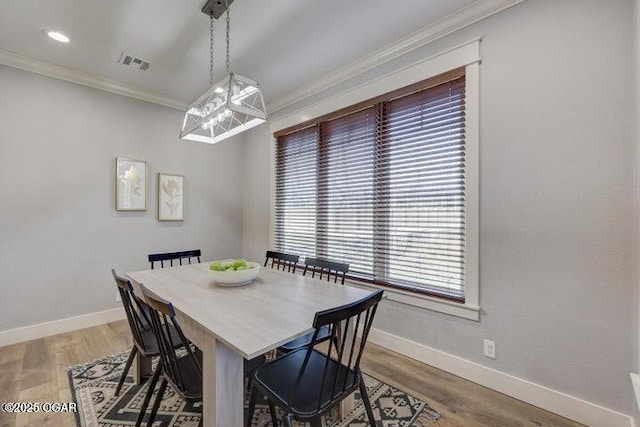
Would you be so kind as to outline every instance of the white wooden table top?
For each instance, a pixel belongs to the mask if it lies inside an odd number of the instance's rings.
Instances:
[[[273,349],[312,330],[312,323],[316,312],[356,301],[371,293],[361,289],[275,270],[268,267],[262,267],[258,277],[249,285],[238,287],[223,287],[216,285],[209,273],[209,261],[205,263],[126,273],[132,281],[143,284],[146,288],[161,298],[171,302],[178,311],[195,321],[245,358],[250,359]]]

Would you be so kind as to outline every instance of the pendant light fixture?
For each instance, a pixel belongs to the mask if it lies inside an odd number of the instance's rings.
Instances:
[[[259,88],[258,82],[239,75],[230,71],[230,15],[229,0],[224,0],[224,10],[226,10],[226,68],[227,76],[213,85],[213,30],[214,20],[221,16],[221,11],[214,8],[219,4],[219,0],[209,0],[201,10],[210,17],[210,88],[189,106],[185,115],[180,138],[186,140],[202,142],[214,144],[265,122],[267,116],[262,94]]]

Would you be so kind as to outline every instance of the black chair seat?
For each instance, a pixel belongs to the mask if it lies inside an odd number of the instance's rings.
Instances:
[[[288,353],[292,351],[300,348],[305,347],[311,344],[313,337],[313,331],[306,334],[279,347],[278,346],[278,351],[282,353]],[[331,338],[331,331],[329,326],[324,326],[319,329],[317,341],[318,343],[326,341]]]
[[[318,408],[318,397],[321,396],[321,408],[341,398],[340,394],[346,396],[354,389],[358,387],[360,379],[358,374],[352,370],[314,349],[311,355],[300,384],[291,404],[292,413],[301,416],[317,414]],[[265,365],[256,372],[254,379],[266,393],[268,397],[280,405],[286,407],[298,375],[301,370],[307,352],[307,348],[299,348]],[[345,391],[342,390],[345,378],[347,386]],[[327,373],[325,377],[325,366],[328,362]],[[331,379],[322,383],[323,378]],[[319,393],[322,386],[322,394]],[[336,378],[335,383],[332,378]]]
[[[140,331],[141,339],[144,346],[144,350],[143,354],[155,356],[155,355],[159,354],[159,349],[157,340],[153,330],[151,329],[145,329]],[[174,348],[178,348],[182,347],[182,341],[177,331],[170,325],[169,328]]]
[[[202,377],[191,359],[185,355],[185,356],[176,359],[176,366],[182,380],[182,388],[181,393],[185,399],[198,399],[202,397]],[[195,349],[194,354],[201,367],[202,365],[202,351],[199,349]]]
[[[197,398],[202,395],[202,378],[188,357],[182,357],[177,360],[178,370],[181,374],[185,388],[184,393],[189,398]],[[266,358],[263,354],[250,360],[244,360],[244,374],[247,375],[251,373],[264,364]],[[201,367],[202,365],[202,352],[199,348],[193,352]]]
[[[202,376],[197,370],[190,358],[185,356],[186,357],[181,357],[176,360],[177,369],[180,373],[183,383],[183,392],[186,398],[191,399],[196,399],[202,397]],[[264,364],[266,357],[262,355],[250,360],[244,360],[244,368],[245,376]],[[202,365],[202,351],[199,349],[195,349],[194,354],[201,367]]]
[[[315,427],[322,425],[322,417],[335,405],[351,394],[359,390],[370,427],[377,425],[360,368],[360,361],[378,304],[382,298],[383,290],[378,290],[357,301],[316,313],[313,322],[314,334],[309,345],[285,354],[257,369],[253,376],[254,387],[250,395],[248,415],[245,426],[250,427],[259,391],[267,397],[273,425],[278,425],[276,405],[284,412],[282,416],[283,426],[293,427],[293,420],[308,421]],[[337,350],[337,358],[332,357],[333,341],[328,346],[327,355],[315,349],[320,328],[330,325],[332,331],[339,331],[344,340]],[[363,325],[360,345],[356,345],[357,334],[347,339],[348,329],[354,320],[353,331],[359,331],[359,325]]]

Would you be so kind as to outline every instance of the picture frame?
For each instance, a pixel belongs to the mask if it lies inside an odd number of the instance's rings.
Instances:
[[[116,157],[116,164],[115,178],[116,182],[116,195],[115,200],[116,206],[116,211],[147,211],[147,166],[146,161],[135,159],[120,157]]]
[[[184,176],[179,174],[174,174],[158,172],[158,221],[184,221]]]

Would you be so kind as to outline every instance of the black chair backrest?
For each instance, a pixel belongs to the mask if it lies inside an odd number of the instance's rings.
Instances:
[[[112,274],[116,282],[121,298],[129,325],[135,342],[140,349],[144,349],[145,347],[142,337],[142,331],[147,330],[151,327],[151,321],[148,316],[148,309],[143,301],[134,293],[132,285],[128,280],[118,276],[114,269],[112,269]]]
[[[360,365],[361,357],[371,328],[378,304],[382,298],[383,290],[377,290],[366,297],[356,302],[316,313],[313,324],[315,329],[311,343],[307,348],[305,358],[296,379],[289,401],[289,406],[284,413],[289,413],[295,398],[299,393],[298,389],[303,378],[310,358],[314,351],[314,347],[318,344],[318,336],[322,327],[329,326],[331,331],[331,337],[322,375],[317,410],[320,411],[334,404],[359,385]],[[335,342],[339,330],[342,341],[339,349],[335,348],[337,355],[332,358],[340,364],[338,369],[329,369]],[[352,329],[353,335],[350,345],[350,351],[344,352],[350,327]],[[359,343],[357,346],[357,335],[361,322],[363,332]],[[327,386],[331,388],[330,399],[326,399]]]
[[[277,269],[280,270],[280,266],[282,265],[282,270],[295,273],[296,267],[299,260],[299,256],[267,250],[266,253],[266,258],[263,266],[267,266],[269,259],[271,259],[271,268],[273,268],[275,263],[277,265]]]
[[[321,280],[325,271],[327,275],[327,281],[331,280],[332,271],[334,275],[334,283],[337,283],[338,276],[341,275],[341,283],[344,285],[346,274],[349,270],[349,264],[335,262],[317,258],[305,258],[305,267],[302,275],[306,275],[308,269],[310,268],[312,272],[312,278],[318,272],[320,275]]]
[[[182,265],[182,260],[187,258],[190,265],[192,262],[192,258],[196,258],[199,264],[202,261],[200,260],[201,254],[201,249],[196,249],[198,250],[193,250],[177,252],[166,253],[148,254],[148,260],[151,265],[151,269],[154,269],[154,262],[160,262],[161,268],[164,268],[164,262],[169,261],[172,267],[174,261],[179,261],[179,265]]]
[[[199,375],[202,376],[202,368],[180,326],[175,316],[175,311],[173,306],[170,302],[163,301],[152,295],[142,286],[142,291],[146,302],[150,309],[151,324],[158,343],[160,363],[162,363],[163,371],[165,375],[173,384],[176,389],[185,396],[188,391],[185,385],[185,381],[179,367],[178,360],[180,358],[176,352],[176,348],[183,346],[187,353],[184,357],[188,357]],[[181,342],[175,343],[175,336],[171,332],[171,327],[174,327]]]

